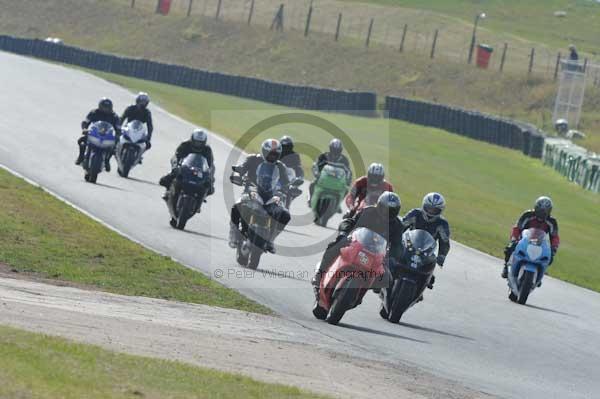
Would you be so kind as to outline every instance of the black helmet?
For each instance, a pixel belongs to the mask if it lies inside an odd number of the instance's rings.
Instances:
[[[343,149],[343,145],[340,139],[335,138],[330,141],[329,146],[329,156],[331,160],[337,160],[340,156],[342,153]]]
[[[136,105],[137,105],[143,108],[146,108],[150,102],[150,98],[148,94],[144,92],[139,92],[136,98]]]
[[[294,146],[294,142],[292,138],[291,137],[286,135],[281,138],[280,141],[281,146],[284,153],[289,153],[293,150]]]
[[[396,194],[389,191],[385,191],[378,197],[376,208],[379,214],[387,216],[389,219],[393,219],[397,217],[401,208],[401,202],[400,197]]]
[[[208,136],[207,135],[207,134],[204,130],[200,129],[195,129],[192,133],[191,138],[191,142],[192,148],[196,151],[202,150],[206,145]]]
[[[279,160],[281,156],[282,152],[282,147],[279,141],[275,139],[267,139],[262,143],[261,148],[261,153],[263,158],[266,162],[273,163]]]
[[[369,186],[375,187],[380,185],[384,180],[385,175],[385,171],[383,165],[379,163],[373,163],[368,167],[367,178],[367,182]]]
[[[535,214],[538,219],[543,221],[547,219],[551,214],[553,208],[553,204],[552,199],[546,196],[543,196],[538,198],[535,202],[534,210]]]
[[[110,98],[104,97],[99,101],[98,108],[101,112],[108,113],[112,113],[113,111],[113,102],[109,99]]]

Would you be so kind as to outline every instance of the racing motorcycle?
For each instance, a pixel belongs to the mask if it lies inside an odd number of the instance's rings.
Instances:
[[[520,304],[525,304],[529,296],[534,289],[541,286],[542,280],[551,260],[551,250],[550,241],[547,233],[540,229],[532,228],[523,231],[521,239],[517,245],[509,261],[510,266],[508,275],[509,299]]]
[[[111,153],[115,145],[116,137],[115,129],[110,123],[102,121],[93,122],[88,128],[87,133],[87,148],[82,166],[85,171],[84,180],[91,183],[96,183],[98,175],[103,169],[105,164],[105,160]]]
[[[398,323],[403,314],[412,306],[421,300],[423,292],[430,285],[436,265],[436,241],[427,231],[418,229],[404,232],[402,239],[404,250],[403,254],[399,262],[390,261],[390,268],[394,278],[390,286],[382,288],[380,293],[381,303],[380,313],[381,317],[393,323]]]
[[[211,171],[206,158],[197,153],[193,153],[186,156],[179,165],[175,165],[176,175],[172,182],[167,195],[167,206],[171,216],[170,225],[175,229],[183,230],[187,222],[191,217],[200,212],[202,204],[206,202],[206,198],[212,183]]]
[[[320,284],[319,297],[313,308],[313,315],[318,319],[325,320],[331,324],[337,325],[347,311],[358,306],[366,293],[376,282],[384,277],[385,272],[383,262],[386,254],[387,242],[385,238],[369,229],[363,227],[354,230],[351,236],[349,246],[342,248],[338,257],[322,276]]]
[[[116,154],[115,154],[118,166],[117,172],[118,171],[119,176],[127,178],[131,169],[140,162],[143,154],[147,146],[148,131],[146,125],[138,120],[135,120],[128,123],[126,127],[122,129],[122,133],[116,148]]]
[[[272,217],[265,211],[265,206],[273,205],[285,207],[286,200],[286,196],[296,194],[300,191],[297,187],[302,184],[303,180],[299,178],[295,179],[285,190],[277,190],[275,186],[270,189],[275,194],[265,202],[260,194],[257,185],[251,182],[246,178],[239,175],[236,165],[232,167],[234,172],[231,177],[231,181],[234,185],[243,186],[244,190],[240,200],[240,212],[243,222],[246,226],[242,232],[242,240],[239,240],[236,250],[236,260],[240,266],[247,267],[254,270],[258,267],[262,254],[266,252],[270,242],[272,229],[274,221]]]
[[[325,227],[329,219],[337,212],[344,197],[348,191],[347,176],[346,170],[342,165],[333,163],[328,163],[322,169],[320,173],[316,170],[316,165],[313,165],[313,175],[318,178],[315,184],[313,194],[310,200],[310,204],[314,217],[315,224]]]

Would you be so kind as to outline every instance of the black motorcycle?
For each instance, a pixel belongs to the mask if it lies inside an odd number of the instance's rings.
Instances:
[[[176,176],[169,189],[167,196],[167,206],[171,216],[170,225],[176,229],[183,230],[187,222],[191,217],[200,212],[202,205],[205,201],[211,185],[211,172],[206,158],[199,154],[190,154],[183,159],[180,165],[176,167]]]
[[[393,323],[398,323],[405,312],[412,306],[421,300],[423,291],[431,284],[436,264],[436,240],[425,230],[411,230],[404,233],[402,239],[404,251],[400,261],[391,263],[390,267],[393,277],[390,287],[382,288],[380,293],[381,301],[380,316]]]
[[[245,187],[240,200],[239,209],[245,227],[242,232],[242,237],[236,249],[236,260],[240,266],[256,269],[258,267],[262,254],[266,252],[269,245],[274,245],[271,241],[271,235],[274,221],[264,208],[267,206],[280,206],[285,207],[287,196],[298,196],[301,192],[297,187],[303,183],[302,178],[297,178],[284,190],[278,191],[265,202],[256,185],[238,174],[235,166],[233,167],[234,173],[231,177],[231,182],[236,185]]]

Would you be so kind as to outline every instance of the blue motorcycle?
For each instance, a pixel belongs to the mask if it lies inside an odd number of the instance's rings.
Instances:
[[[85,171],[85,181],[92,183],[96,183],[98,174],[102,171],[106,159],[112,152],[116,142],[116,135],[114,127],[109,122],[99,121],[91,124],[88,129],[87,136],[87,147],[84,160],[82,164]]]
[[[520,304],[525,304],[532,291],[537,287],[541,286],[542,279],[551,261],[551,250],[550,241],[547,233],[540,229],[533,228],[523,231],[521,239],[515,249],[509,262],[510,267],[508,275],[509,299]]]

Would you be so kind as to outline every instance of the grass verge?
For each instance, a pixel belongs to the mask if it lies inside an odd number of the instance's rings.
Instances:
[[[448,201],[447,216],[451,224],[454,239],[495,256],[501,256],[511,226],[523,210],[531,206],[535,198],[543,194],[551,195],[555,202],[555,215],[559,220],[563,242],[556,261],[550,269],[550,275],[600,292],[600,272],[595,263],[596,255],[595,246],[600,238],[600,197],[570,183],[538,160],[527,157],[518,152],[455,135],[439,130],[426,128],[397,121],[387,121],[376,118],[365,118],[334,114],[313,113],[342,127],[360,150],[366,162],[383,161],[388,169],[387,173],[403,200],[403,211],[418,206],[423,195],[432,191],[442,192]],[[164,108],[194,123],[209,127],[235,142],[248,128],[270,113],[286,112],[291,109],[233,97],[197,91],[109,74],[97,73],[102,77],[134,91],[145,90]],[[267,130],[251,143],[250,151],[254,151],[260,139],[270,136],[280,137],[284,132],[324,150],[329,139],[321,129],[306,125],[290,124]],[[309,166],[309,159],[303,158],[305,167]]]
[[[282,398],[316,398],[320,397],[289,386],[262,383],[244,376],[195,367],[176,362],[115,353],[95,346],[72,343],[66,340],[0,326],[0,397],[7,398],[90,398],[209,398],[263,398],[267,399]]]
[[[119,294],[142,296],[204,304],[265,314],[269,314],[270,310],[186,267],[128,240],[36,187],[0,169],[0,261],[8,265],[14,273],[48,279],[65,281],[91,288]]]

